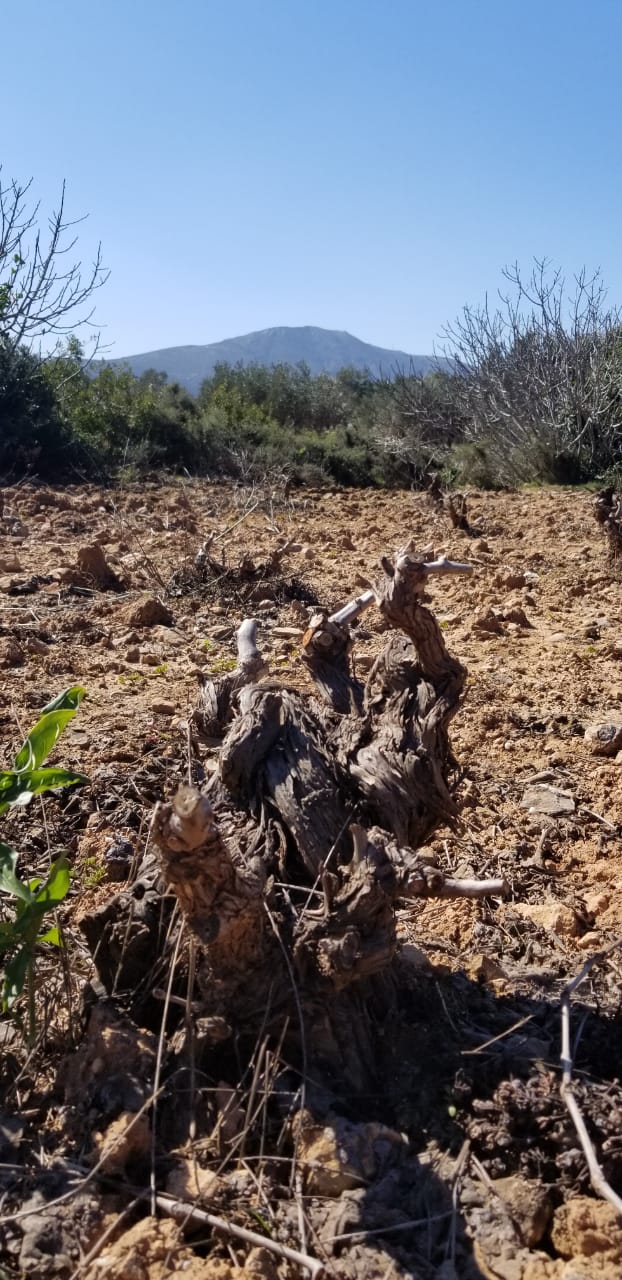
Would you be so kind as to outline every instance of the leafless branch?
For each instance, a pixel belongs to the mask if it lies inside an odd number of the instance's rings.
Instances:
[[[58,208],[47,218],[47,235],[39,226],[40,205],[28,203],[32,180],[23,186],[14,180],[4,184],[0,169],[0,337],[13,349],[53,335],[60,338],[73,332],[78,325],[91,325],[94,308],[87,309],[94,292],[104,284],[109,274],[103,266],[100,245],[96,249],[95,259],[87,269],[71,256],[77,242],[74,230],[84,219],[70,220],[65,215],[65,186],[63,182]]]

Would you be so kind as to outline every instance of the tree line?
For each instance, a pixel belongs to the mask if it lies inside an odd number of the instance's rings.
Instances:
[[[313,375],[305,365],[218,365],[196,397],[157,369],[136,377],[129,368],[93,363],[74,333],[90,321],[93,294],[107,279],[99,254],[88,272],[70,258],[76,239],[64,212],[64,193],[43,237],[39,229],[38,206],[29,207],[29,185],[3,184],[0,172],[0,476],[6,481],[29,475],[57,481],[130,478],[150,470],[252,480],[277,475],[295,484],[422,485],[431,472],[440,472],[445,483],[489,487],[527,482],[579,483],[595,479],[619,481],[622,470],[622,317],[607,305],[602,279],[579,274],[570,285],[544,262],[536,262],[526,278],[516,266],[504,272],[506,286],[494,305],[467,306],[443,336],[443,358],[436,371],[421,377],[410,368],[389,370],[382,379],[352,368],[333,375]],[[36,341],[57,341],[45,354],[35,351]]]

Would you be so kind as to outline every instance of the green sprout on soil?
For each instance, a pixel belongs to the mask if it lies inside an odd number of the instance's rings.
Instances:
[[[91,856],[85,859],[83,865],[83,873],[81,877],[81,881],[84,888],[96,888],[106,876],[106,868],[99,865],[96,857]]]
[[[0,841],[0,894],[12,899],[13,918],[0,920],[0,952],[6,956],[0,994],[1,1012],[10,1012],[27,984],[28,991],[28,1024],[26,1039],[29,1046],[33,1046],[36,1036],[35,987],[34,974],[37,948],[45,943],[58,947],[63,945],[61,932],[56,924],[44,927],[44,915],[53,913],[66,896],[70,885],[69,867],[63,854],[52,861],[47,878],[43,881],[37,877],[25,882],[17,874],[18,853]],[[42,767],[68,722],[74,717],[85,693],[84,688],[74,685],[48,704],[26,738],[15,758],[11,769],[0,771],[0,815],[10,809],[27,806],[34,796],[87,782],[85,775],[57,766]]]
[[[224,656],[217,659],[207,668],[210,675],[216,675],[226,673],[235,670],[237,663],[236,659],[231,656]]]

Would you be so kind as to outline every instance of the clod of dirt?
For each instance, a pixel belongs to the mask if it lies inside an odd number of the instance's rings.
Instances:
[[[172,1220],[158,1221],[147,1217],[137,1223],[113,1243],[105,1247],[87,1268],[81,1272],[82,1280],[119,1280],[122,1276],[130,1280],[171,1280],[175,1277],[184,1277],[190,1280],[242,1280],[249,1274],[242,1269],[223,1260],[199,1258],[184,1245],[181,1230]]]
[[[171,611],[157,596],[147,596],[132,606],[127,614],[126,620],[129,627],[150,627],[161,625],[169,627],[173,625],[173,615]]]
[[[167,1193],[183,1201],[190,1201],[195,1202],[198,1198],[203,1203],[216,1200],[223,1188],[223,1181],[215,1172],[203,1168],[194,1161],[179,1158],[167,1177],[166,1186]]]
[[[622,747],[622,721],[610,721],[591,725],[586,728],[584,736],[586,741],[590,742],[592,754],[602,756],[615,756]]]
[[[575,804],[571,795],[567,792],[555,787],[545,784],[539,784],[526,788],[521,801],[521,806],[533,813],[545,814],[549,816],[558,816],[573,813],[575,809]]]
[[[582,1280],[618,1280],[622,1272],[622,1224],[614,1208],[607,1202],[577,1195],[558,1208],[555,1212],[552,1229],[552,1242],[563,1259],[571,1259],[575,1275]]]
[[[493,1186],[495,1193],[500,1196],[510,1211],[511,1217],[519,1232],[523,1244],[533,1249],[542,1240],[552,1214],[552,1206],[545,1188],[540,1182],[518,1176],[510,1176],[494,1180]]]
[[[524,587],[526,584],[526,576],[523,572],[517,571],[509,570],[496,575],[493,581],[493,585],[502,585],[508,590],[512,590]]]
[[[485,636],[492,635],[503,635],[503,629],[500,620],[492,609],[488,609],[485,614],[482,615],[474,621],[472,629],[477,633],[481,633]]]
[[[303,1110],[294,1117],[292,1128],[296,1137],[298,1158],[305,1173],[308,1193],[323,1196],[338,1196],[341,1192],[361,1186],[375,1179],[406,1152],[406,1144],[402,1135],[381,1123],[373,1122],[356,1124],[336,1115],[327,1115],[325,1124],[318,1124],[309,1111]]]
[[[104,1172],[112,1176],[123,1174],[129,1162],[146,1157],[150,1151],[151,1135],[149,1120],[146,1114],[141,1115],[131,1112],[123,1112],[110,1123],[103,1132],[96,1134],[94,1138],[94,1153]]]
[[[551,931],[559,936],[574,937],[577,932],[577,920],[574,912],[570,907],[558,902],[549,903],[512,903],[512,913]]]
[[[69,1057],[62,1068],[62,1079],[66,1100],[71,1103],[98,1107],[104,1115],[126,1110],[138,1110],[146,1097],[154,1067],[156,1051],[156,1037],[141,1029],[103,1000],[93,1008],[84,1040],[76,1052]]]
[[[21,666],[25,663],[26,657],[24,650],[13,638],[9,638],[0,642],[0,667],[6,667],[8,668]]]
[[[106,560],[104,550],[99,542],[79,548],[77,555],[77,562],[78,570],[94,583],[98,587],[103,590],[114,590],[118,591],[123,589],[123,584]]]

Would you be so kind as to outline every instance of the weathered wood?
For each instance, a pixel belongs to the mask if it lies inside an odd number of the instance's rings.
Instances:
[[[183,786],[170,803],[158,805],[154,819],[153,838],[159,850],[163,877],[175,894],[188,925],[201,943],[208,948],[212,963],[229,971],[232,965],[248,968],[260,952],[265,918],[262,906],[262,897],[266,882],[266,869],[261,859],[244,860],[234,840],[227,842],[218,826],[209,799],[190,786]]]
[[[374,1058],[374,1024],[367,1016],[367,998],[383,1008],[392,996],[392,963],[397,947],[395,904],[402,898],[504,892],[503,881],[449,881],[416,850],[440,822],[452,822],[458,810],[450,782],[454,763],[447,731],[462,694],[467,671],[449,652],[424,595],[433,574],[470,572],[469,566],[415,553],[410,545],[383,562],[384,579],[332,615],[314,614],[302,642],[302,659],[321,698],[266,681],[254,621],[247,618],[238,631],[238,666],[228,677],[205,682],[194,722],[221,739],[217,775],[208,796],[187,786],[155,812],[153,834],[163,883],[175,898],[199,949],[198,985],[201,1023],[238,1038],[284,1033],[290,1062],[300,1057],[318,1073],[340,1074],[351,1089],[369,1088]],[[393,631],[363,686],[352,674],[350,622],[375,603]]]
[[[233,719],[238,694],[247,684],[255,682],[265,675],[268,669],[256,642],[257,621],[253,619],[245,619],[236,633],[238,660],[235,670],[216,677],[200,675],[199,703],[192,716],[193,725],[204,739],[209,740],[222,738],[226,725]]]

